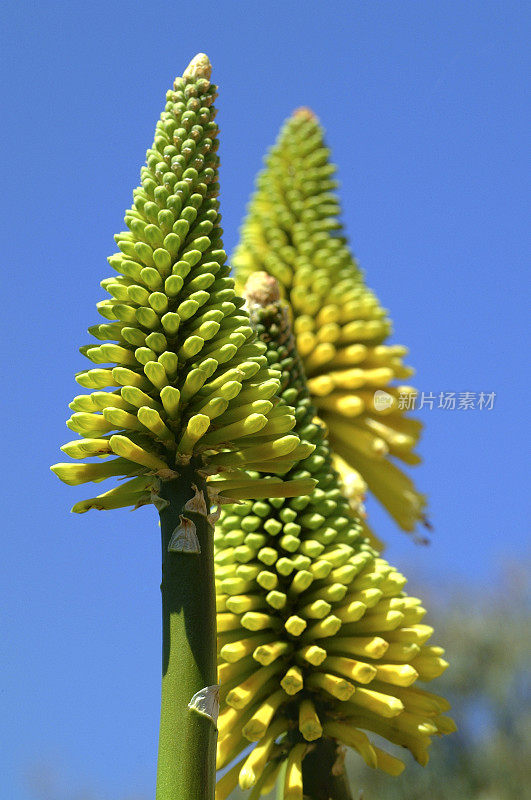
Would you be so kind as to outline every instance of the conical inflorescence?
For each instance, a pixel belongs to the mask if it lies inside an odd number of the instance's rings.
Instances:
[[[100,282],[109,296],[96,306],[105,322],[88,329],[95,341],[79,349],[94,365],[76,375],[77,382],[90,392],[75,397],[70,406],[74,412],[66,425],[82,437],[63,446],[62,450],[74,459],[97,457],[91,462],[56,464],[52,469],[65,483],[99,482],[108,477],[128,478],[115,488],[73,506],[75,512],[141,505],[157,499],[160,480],[177,476],[180,465],[190,465],[206,474],[227,470],[231,479],[215,484],[220,496],[253,497],[260,494],[260,483],[241,471],[248,463],[273,474],[269,461],[278,458],[289,465],[309,451],[291,431],[296,422],[291,409],[276,398],[280,375],[267,363],[264,344],[257,341],[241,298],[236,296],[222,244],[218,197],[218,130],[215,120],[216,87],[210,83],[211,66],[206,56],[199,54],[170,90],[141,174],[141,185],[133,192],[134,204],[124,217],[128,229],[115,237],[119,251],[108,259],[116,275]],[[301,490],[298,485],[278,491],[295,494]]]
[[[404,413],[412,404],[413,388],[395,383],[409,377],[413,371],[401,361],[407,350],[403,346],[386,344],[392,325],[375,296],[366,286],[358,266],[350,253],[339,216],[340,206],[334,190],[337,186],[321,126],[311,110],[299,109],[285,124],[276,143],[267,156],[265,169],[258,176],[257,187],[242,229],[241,240],[233,259],[237,280],[243,284],[249,273],[263,269],[277,279],[292,309],[297,346],[308,378],[308,385],[319,414],[328,427],[330,441],[346,490],[358,494],[360,473],[369,488],[403,529],[411,532],[419,521],[424,521],[425,498],[392,459],[414,465],[420,460],[413,450],[420,434],[421,424]]]
[[[216,800],[224,800],[236,785],[252,790],[248,800],[254,800],[271,789],[283,768],[283,800],[301,800],[309,791],[303,788],[306,755],[322,743],[343,744],[355,748],[367,764],[395,775],[403,770],[403,762],[379,748],[370,737],[371,732],[408,749],[419,763],[426,764],[431,737],[454,730],[453,721],[442,714],[450,707],[444,699],[414,685],[438,676],[446,668],[442,649],[425,644],[434,631],[422,622],[425,611],[418,600],[403,593],[406,580],[368,545],[342,491],[322,425],[316,417],[289,325],[287,307],[275,294],[276,282],[262,272],[249,279],[247,295],[251,318],[267,350],[268,364],[282,368],[282,397],[295,408],[296,430],[301,439],[315,445],[315,450],[285,475],[295,480],[314,478],[318,484],[312,493],[292,499],[273,498],[224,506],[215,536],[220,696],[218,768],[231,767],[218,782]]]

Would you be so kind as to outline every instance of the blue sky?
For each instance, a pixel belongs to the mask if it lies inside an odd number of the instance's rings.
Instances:
[[[434,532],[431,547],[417,548],[371,503],[372,526],[389,542],[388,558],[442,595],[466,583],[488,592],[505,563],[524,558],[527,536],[525,450],[525,300],[526,212],[524,138],[529,117],[524,88],[530,13],[524,2],[279,2],[35,2],[6,0],[2,6],[2,150],[4,158],[2,204],[5,299],[2,307],[4,392],[4,530],[0,576],[3,588],[0,717],[5,741],[0,758],[4,795],[15,800],[30,800],[23,776],[33,764],[46,763],[55,767],[66,790],[49,800],[74,800],[76,791],[90,786],[100,800],[152,797],[159,703],[159,539],[154,510],[69,515],[68,510],[84,493],[64,486],[48,471],[69,435],[65,423],[88,326],[98,321],[95,306],[114,244],[168,88],[196,52],[207,51],[214,66],[222,141],[221,197],[227,250],[232,250],[253,178],[283,119],[297,106],[309,105],[321,116],[339,173],[345,225],[368,282],[394,317],[395,341],[409,345],[420,391],[496,392],[493,410],[422,410],[426,431],[420,449],[426,463],[415,471],[418,483],[429,495]]]

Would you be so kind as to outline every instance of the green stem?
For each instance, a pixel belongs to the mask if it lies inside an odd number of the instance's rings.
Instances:
[[[204,515],[185,512],[195,524],[201,552],[197,554],[182,552],[168,552],[168,545],[174,530],[179,524],[184,505],[194,494],[190,484],[194,483],[207,498],[204,481],[190,468],[180,469],[180,478],[162,483],[160,496],[169,503],[160,513],[162,544],[162,596],[163,654],[161,710],[156,800],[213,800],[215,783],[216,727],[210,718],[187,706],[196,692],[217,683],[216,656],[216,625],[212,530]]]
[[[315,748],[308,753],[302,762],[304,795],[309,800],[354,800],[345,771],[338,775],[332,774],[332,769],[337,759],[337,745],[332,739],[320,739],[316,744]]]

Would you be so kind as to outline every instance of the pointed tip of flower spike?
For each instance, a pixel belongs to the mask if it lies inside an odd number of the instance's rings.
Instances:
[[[248,278],[245,286],[244,295],[249,305],[254,305],[265,306],[269,304],[280,300],[280,290],[278,281],[274,277],[263,271],[258,271],[251,274]]]
[[[211,63],[207,55],[203,53],[198,53],[190,62],[183,74],[183,78],[205,78],[210,81],[212,69]]]
[[[302,106],[294,110],[292,116],[295,118],[302,118],[308,120],[315,121],[313,122],[318,122],[318,118],[314,111],[311,108]]]

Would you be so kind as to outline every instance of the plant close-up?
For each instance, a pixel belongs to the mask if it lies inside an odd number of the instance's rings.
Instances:
[[[525,630],[528,623],[525,452],[515,398],[525,398],[521,364],[525,219],[525,23],[522,4],[369,4],[356,0],[329,0],[328,4],[246,3],[54,3],[5,0],[2,48],[5,92],[0,147],[5,155],[2,207],[6,300],[2,307],[5,470],[3,474],[0,637],[7,657],[2,662],[0,775],[8,800],[522,800],[529,784],[526,755],[531,739],[525,677]]]
[[[59,463],[51,469],[70,486],[118,477],[121,483],[72,507],[75,513],[155,504],[161,518],[163,669],[156,800],[211,799],[214,789],[214,758],[222,769],[252,742],[259,742],[219,780],[215,796],[224,800],[237,782],[256,798],[278,780],[283,800],[351,796],[340,765],[342,744],[353,746],[368,765],[398,776],[404,763],[371,742],[363,728],[409,749],[419,763],[426,764],[430,737],[453,731],[444,699],[410,686],[418,679],[434,678],[446,667],[441,648],[426,645],[433,629],[420,623],[426,609],[402,592],[406,579],[377,554],[356,513],[361,504],[348,489],[349,462],[364,441],[373,455],[384,442],[374,431],[386,429],[388,439],[408,438],[365,413],[360,417],[366,428],[347,429],[339,416],[357,417],[368,402],[368,386],[386,385],[404,369],[397,350],[379,344],[390,330],[385,315],[364,285],[342,239],[328,234],[340,225],[329,218],[337,209],[319,128],[310,138],[303,124],[317,126],[312,113],[298,111],[292,124],[319,180],[304,182],[304,204],[293,190],[282,188],[302,219],[293,223],[293,242],[301,244],[290,299],[297,313],[292,335],[289,306],[281,300],[278,281],[264,272],[251,273],[242,298],[236,294],[223,248],[218,196],[218,132],[209,58],[199,53],[170,90],[125,221],[128,230],[115,236],[119,251],[108,259],[116,274],[100,282],[109,297],[96,305],[105,322],[88,329],[95,342],[79,348],[94,366],[77,374],[75,381],[90,392],[75,396],[67,426],[82,437],[65,444],[61,450],[79,463]],[[297,188],[309,164],[295,160],[286,167]],[[323,374],[316,368],[333,360],[350,369]],[[291,219],[267,186],[268,207]],[[342,481],[333,465],[327,430],[338,455]],[[304,261],[313,250],[321,271]],[[404,498],[395,495],[390,511],[404,505]],[[221,660],[216,672],[215,632]],[[379,486],[389,486],[388,479],[377,472]],[[371,473],[354,461],[363,477]],[[214,560],[218,594],[214,601]],[[217,731],[220,696],[223,710]],[[364,352],[352,360],[353,348]]]
[[[312,493],[292,499],[274,498],[223,507],[215,542],[218,615],[219,682],[222,707],[219,722],[218,768],[237,761],[218,783],[217,800],[225,800],[238,783],[255,800],[278,783],[278,798],[286,800],[345,800],[352,797],[342,766],[342,745],[353,747],[368,766],[399,776],[405,763],[370,740],[369,732],[409,750],[420,764],[426,765],[431,737],[453,732],[455,725],[444,713],[450,707],[445,699],[415,685],[438,677],[447,666],[442,648],[426,644],[434,630],[421,622],[426,612],[419,600],[404,593],[406,579],[371,548],[342,491],[323,428],[316,415],[291,330],[287,305],[279,299],[278,283],[264,272],[251,275],[244,291],[252,321],[267,349],[268,364],[282,368],[282,397],[294,406],[299,436],[315,445],[315,450],[289,471],[294,480],[313,478],[318,482]]]
[[[391,332],[391,322],[375,295],[366,287],[362,273],[349,249],[341,221],[335,172],[319,121],[310,109],[300,108],[286,121],[274,146],[269,151],[241,230],[241,241],[234,254],[233,262],[239,282],[256,270],[264,270],[277,279],[291,307],[297,346],[308,380],[308,386],[319,415],[327,426],[336,466],[342,477],[346,492],[358,503],[364,482],[403,530],[413,532],[419,523],[425,523],[425,497],[418,492],[410,478],[394,463],[393,458],[412,466],[421,460],[414,450],[421,431],[421,423],[406,414],[414,388],[396,384],[414,372],[402,362],[408,348],[386,342]]]
[[[108,260],[116,275],[101,281],[109,297],[97,305],[106,322],[88,329],[96,341],[79,349],[95,366],[76,375],[77,382],[91,392],[74,397],[68,427],[82,437],[61,447],[73,459],[92,458],[96,460],[56,464],[52,469],[66,484],[75,485],[117,477],[126,480],[106,492],[73,505],[73,512],[154,504],[160,513],[162,540],[163,670],[157,789],[157,800],[181,800],[212,795],[217,688],[214,641],[216,625],[213,588],[212,529],[216,518],[210,507],[228,499],[305,493],[315,485],[313,480],[282,481],[277,475],[314,449],[291,432],[296,423],[293,409],[274,396],[280,385],[278,370],[269,367],[263,343],[257,341],[241,298],[236,297],[222,246],[217,184],[218,144],[214,102],[217,88],[210,83],[211,65],[206,55],[197,55],[169,94],[141,175],[141,185],[134,193],[134,204],[124,217],[128,230],[115,236],[119,251]],[[244,467],[267,473],[267,480],[249,476]],[[206,481],[211,475],[219,476],[214,484]]]

